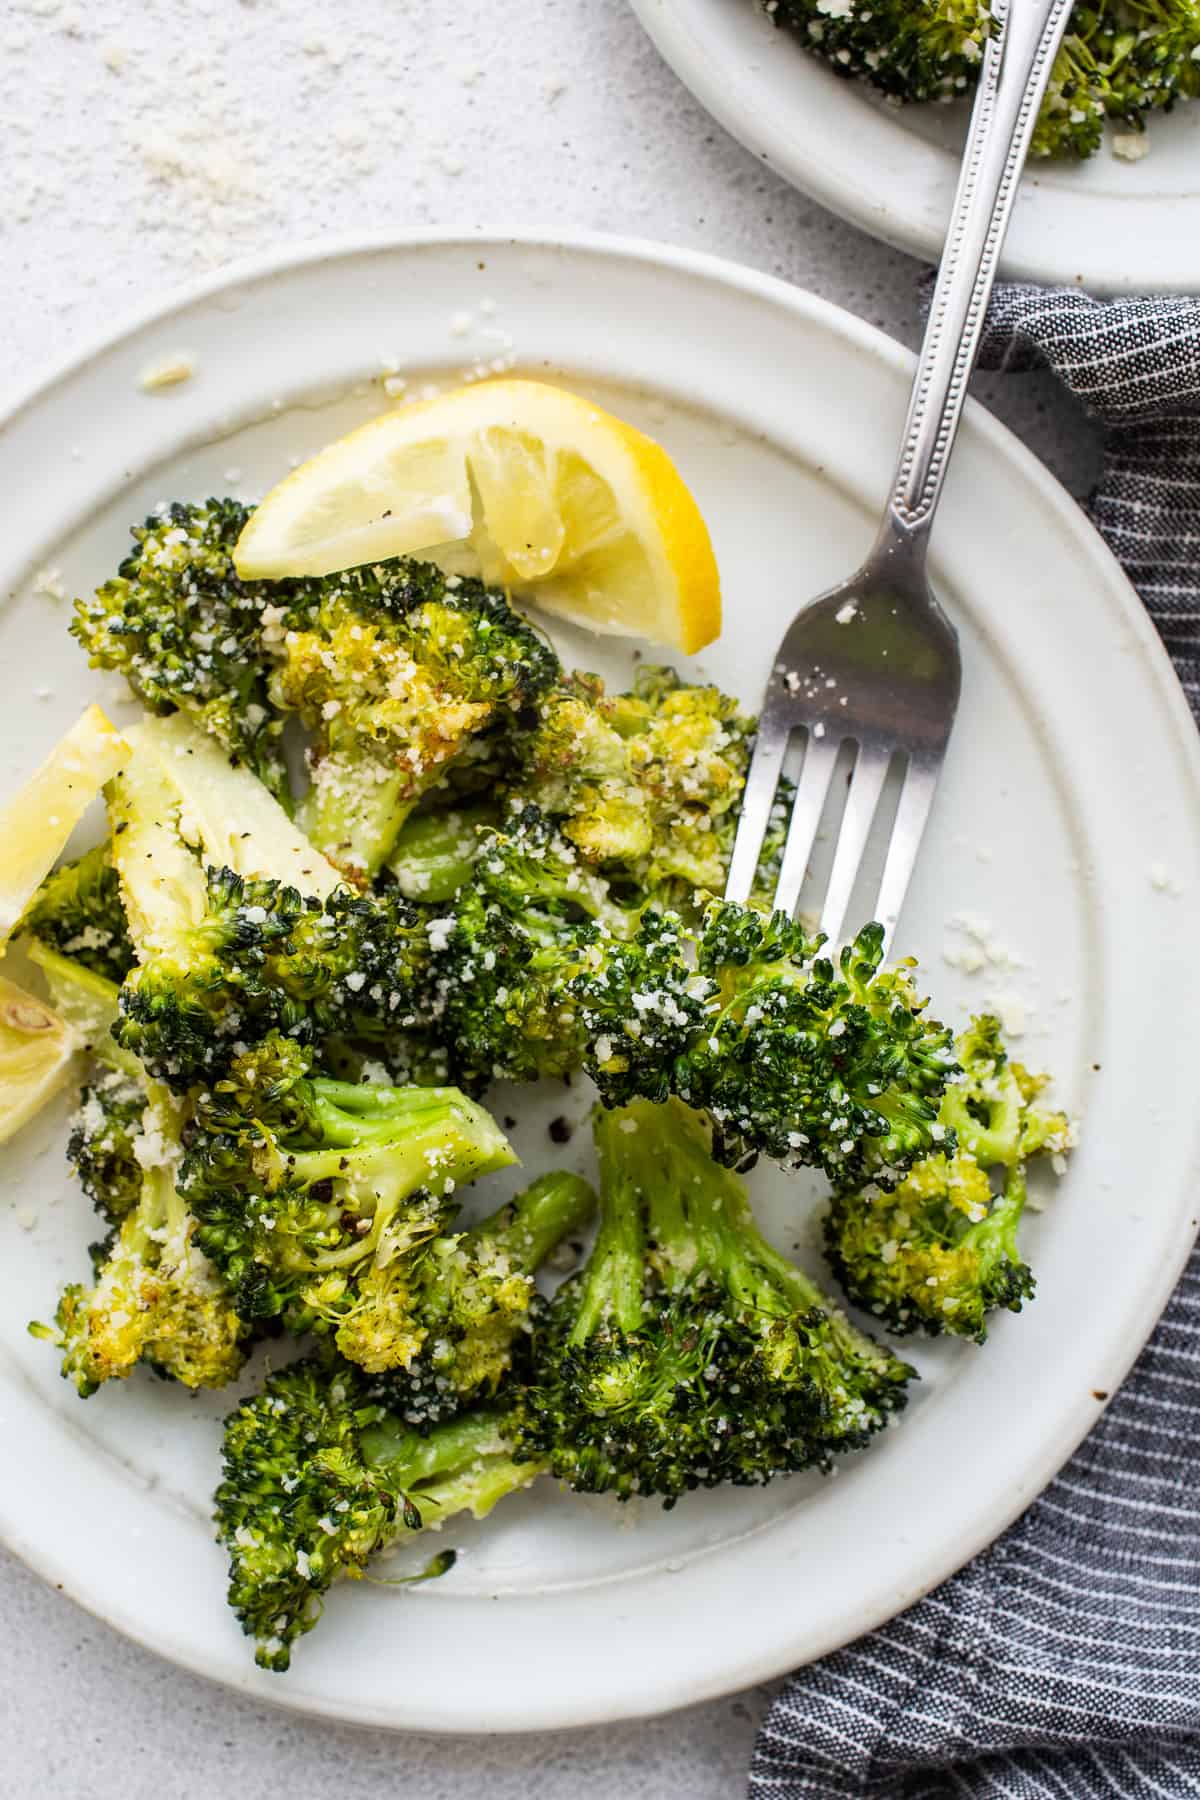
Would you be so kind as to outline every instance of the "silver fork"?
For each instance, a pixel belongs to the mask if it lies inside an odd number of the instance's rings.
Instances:
[[[890,945],[928,817],[961,691],[961,666],[957,636],[927,584],[926,551],[1006,229],[1042,97],[1070,12],[1071,0],[992,0],[995,28],[985,48],[960,176],[886,510],[874,547],[857,574],[803,606],[781,644],[764,700],[726,887],[726,898],[743,902],[750,895],[790,741],[797,731],[807,734],[776,890],[775,907],[795,912],[842,746],[853,746],[852,772],[819,924],[836,950],[891,764],[898,759],[905,768],[874,912]]]

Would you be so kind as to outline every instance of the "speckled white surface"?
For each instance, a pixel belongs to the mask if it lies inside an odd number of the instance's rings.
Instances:
[[[612,229],[701,247],[793,279],[911,342],[915,332],[917,266],[837,221],[782,185],[712,124],[660,63],[623,0],[464,0],[454,9],[405,0],[64,0],[9,0],[0,15],[0,152],[5,314],[0,383],[24,383],[40,366],[177,281],[254,250],[350,229],[486,223]],[[369,1800],[402,1792],[419,1800],[613,1800],[716,1800],[742,1793],[754,1725],[768,1694],[756,1691],[661,1721],[547,1738],[456,1740],[366,1734],[307,1722],[235,1699],[148,1656],[54,1595],[0,1552],[0,1793],[8,1800],[204,1800],[245,1788],[271,1800]],[[1089,485],[1097,448],[1084,423],[1042,378],[987,378],[978,391],[1078,493]]]

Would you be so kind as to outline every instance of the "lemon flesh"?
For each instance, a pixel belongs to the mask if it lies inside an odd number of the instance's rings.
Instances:
[[[488,581],[524,595],[541,608],[597,632],[642,638],[689,654],[716,638],[721,622],[719,577],[708,532],[697,504],[668,454],[656,442],[589,401],[553,385],[523,380],[497,380],[466,387],[384,415],[329,446],[277,484],[251,516],[234,551],[237,570],[246,579],[320,576],[402,555],[425,555],[460,572],[472,567]]]
[[[0,976],[0,1144],[8,1141],[57,1093],[67,1080],[79,1042],[76,1033],[49,1007],[7,979]]]
[[[83,714],[25,786],[0,809],[0,945],[9,937],[65,846],[78,821],[106,781],[118,770],[126,752],[126,743],[98,706],[93,705]]]

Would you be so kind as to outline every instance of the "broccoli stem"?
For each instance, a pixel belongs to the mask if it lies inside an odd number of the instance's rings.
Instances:
[[[543,1470],[539,1464],[515,1461],[498,1428],[497,1418],[485,1412],[461,1415],[421,1436],[392,1414],[363,1430],[360,1440],[363,1460],[402,1501],[396,1520],[411,1532],[436,1526],[452,1515],[468,1511],[481,1520],[507,1495],[530,1484]]]
[[[412,769],[388,769],[386,764],[356,747],[329,750],[317,766],[310,786],[298,805],[297,820],[304,833],[329,861],[359,880],[369,880],[377,874],[388,859],[420,795]]]
[[[582,1293],[569,1339],[570,1344],[579,1348],[601,1325],[610,1325],[630,1336],[642,1325],[644,1307],[645,1236],[642,1219],[641,1193],[635,1169],[631,1169],[621,1129],[622,1114],[602,1112],[596,1118],[594,1130],[600,1170],[600,1211],[597,1238],[582,1277]]]
[[[481,832],[498,824],[499,813],[494,806],[483,804],[472,807],[409,817],[403,828],[388,866],[401,892],[413,901],[437,904],[454,896],[472,877]]]
[[[539,1178],[507,1205],[465,1234],[464,1248],[485,1240],[526,1274],[532,1274],[565,1236],[585,1226],[595,1204],[590,1185],[580,1177],[559,1170]]]

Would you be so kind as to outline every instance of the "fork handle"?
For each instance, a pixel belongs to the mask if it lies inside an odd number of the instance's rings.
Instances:
[[[994,27],[985,45],[965,152],[910,400],[899,457],[878,547],[893,556],[903,545],[922,575],[925,547],[956,432],[1009,219],[1040,106],[1071,9],[1072,0],[992,0]]]

